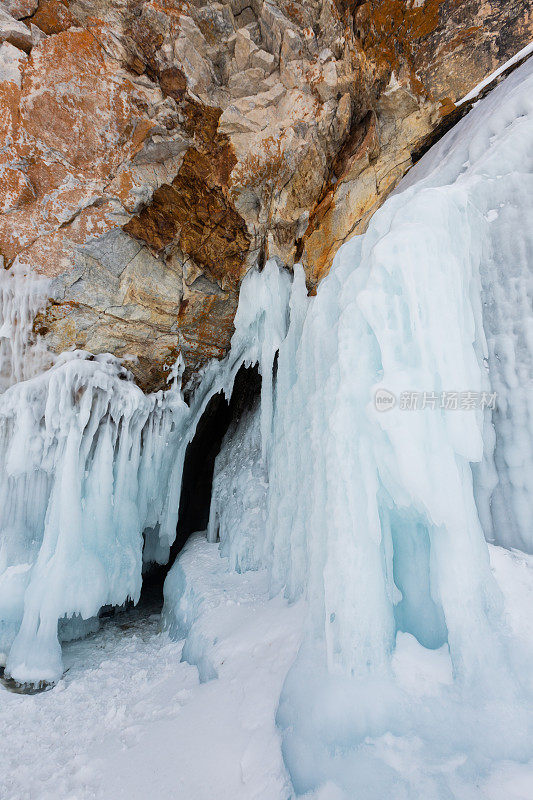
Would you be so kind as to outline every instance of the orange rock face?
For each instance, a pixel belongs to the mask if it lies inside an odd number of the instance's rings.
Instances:
[[[67,3],[60,2],[60,0],[40,0],[36,11],[31,17],[31,22],[39,28],[44,33],[48,35],[57,34],[76,26],[76,20],[70,12]]]
[[[352,235],[364,232],[370,218],[409,168],[434,131],[445,129],[444,118],[456,119],[456,102],[500,65],[509,59],[533,38],[533,20],[525,0],[511,0],[501,3],[486,3],[475,0],[428,0],[410,3],[403,0],[368,0],[349,4],[353,14],[353,28],[369,92],[364,103],[373,116],[373,133],[369,139],[366,131],[367,115],[352,120],[352,131],[348,140],[357,143],[357,150],[347,156],[345,145],[333,169],[334,185],[329,185],[311,212],[310,222],[299,248],[311,285],[316,285],[327,272],[337,248]]]
[[[223,148],[230,165],[236,161],[223,136],[221,141],[214,139],[212,152],[204,148],[204,153],[192,147],[187,151],[177,175],[171,185],[165,184],[156,190],[149,205],[123,227],[126,232],[141,240],[158,253],[175,243],[212,279],[223,288],[236,289],[246,270],[246,257],[250,248],[250,237],[244,220],[236,211],[227,190],[227,186],[217,169],[218,149]]]
[[[133,86],[114,63],[108,61],[98,43],[89,31],[76,29],[46,38],[39,46],[33,49],[24,73],[24,83],[20,103],[20,122],[24,135],[33,142],[32,151],[43,153],[57,151],[80,178],[108,180],[122,162],[131,159],[142,145],[142,138],[135,137],[135,130],[142,117],[134,104],[139,102]]]
[[[18,263],[49,280],[50,301],[37,317],[35,327],[53,352],[75,347],[122,356],[144,390],[160,388],[180,351],[190,376],[210,358],[223,356],[229,344],[241,278],[251,266],[275,255],[290,267],[297,258],[303,262],[311,290],[327,272],[337,247],[360,231],[425,146],[456,113],[455,101],[533,38],[533,24],[527,0],[506,0],[498,4],[474,0],[311,0],[191,2],[172,0],[5,0],[5,15],[0,22],[0,250],[6,267]]]

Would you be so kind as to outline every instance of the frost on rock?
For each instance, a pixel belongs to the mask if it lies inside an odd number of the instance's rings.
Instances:
[[[33,325],[36,314],[45,308],[49,295],[50,281],[45,278],[31,275],[16,261],[7,271],[3,266],[3,259],[0,258],[0,393],[14,383],[32,377],[49,365],[51,358],[39,338],[33,334]]]

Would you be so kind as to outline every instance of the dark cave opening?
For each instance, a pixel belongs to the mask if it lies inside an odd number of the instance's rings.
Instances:
[[[249,409],[260,394],[261,380],[257,366],[251,367],[242,366],[236,376],[232,394],[229,404],[222,393],[214,395],[209,402],[198,424],[194,438],[187,447],[184,464],[176,538],[171,548],[168,563],[164,565],[152,564],[144,572],[142,589],[138,607],[162,608],[163,602],[163,584],[169,570],[191,534],[206,529],[209,518],[212,484],[216,457],[220,451],[223,439],[231,423],[238,421],[244,412]]]

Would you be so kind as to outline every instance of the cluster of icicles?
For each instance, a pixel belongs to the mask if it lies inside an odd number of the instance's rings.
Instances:
[[[263,386],[271,401],[274,356],[286,331],[286,308],[290,278],[273,263],[261,275],[252,273],[243,290],[241,303],[230,355],[222,364],[209,364],[189,406],[181,395],[181,362],[171,372],[172,387],[149,396],[143,394],[117,359],[108,355],[94,357],[82,351],[63,354],[50,370],[9,387],[0,398],[0,655],[8,673],[20,682],[55,681],[62,675],[60,639],[67,639],[90,629],[101,607],[140,599],[143,559],[166,564],[176,533],[184,456],[208,400],[221,390],[229,399],[239,366],[258,362],[265,377]],[[23,377],[18,364],[26,351],[28,364],[40,343],[32,340],[28,309],[47,296],[38,278],[27,282],[18,309],[10,281],[19,280],[6,271],[0,275],[5,284],[4,322],[4,362],[6,379]],[[17,341],[21,330],[26,343],[16,354],[7,342]],[[268,398],[264,401],[265,414],[271,414]]]

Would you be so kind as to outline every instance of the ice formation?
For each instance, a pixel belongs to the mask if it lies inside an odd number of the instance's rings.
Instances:
[[[267,482],[267,472],[261,456],[261,439],[259,407],[246,413],[228,429],[216,461],[207,537],[210,542],[221,542],[221,553],[228,558],[230,568],[238,572],[257,569],[262,565],[262,553],[266,512]]]
[[[279,349],[271,425],[262,425],[262,470],[258,468],[257,416],[248,415],[226,439],[216,464],[209,536],[218,534],[232,568],[269,568],[273,595],[282,589],[291,600],[304,595],[309,603],[308,634],[283,690],[277,719],[284,732],[284,755],[298,795],[333,781],[342,796],[419,798],[422,784],[426,797],[480,797],[473,788],[497,761],[531,759],[531,649],[507,629],[499,590],[492,575],[485,538],[518,548],[532,549],[533,491],[533,319],[530,269],[533,253],[533,69],[527,63],[474,109],[413,170],[370,223],[367,233],[341,247],[332,270],[312,300],[306,297],[302,270],[297,266],[290,299],[290,327]],[[406,689],[405,676],[412,658],[437,676],[428,695],[423,686]],[[168,612],[187,613],[178,593],[167,598]],[[389,411],[377,404],[385,396]]]
[[[0,649],[7,657],[7,671],[20,681],[55,680],[61,675],[61,654],[58,638],[58,620],[78,615],[86,621],[96,616],[102,605],[124,603],[128,597],[137,600],[141,589],[142,531],[163,521],[166,497],[160,490],[174,463],[168,449],[180,431],[186,408],[178,393],[147,397],[131,382],[116,360],[110,357],[89,358],[87,353],[66,354],[49,372],[11,387],[0,398],[0,526],[2,533],[0,552]],[[163,527],[161,535],[163,549],[170,546]]]
[[[50,282],[45,278],[32,275],[16,260],[10,269],[4,269],[3,258],[0,257],[0,393],[14,383],[27,379],[38,373],[50,364],[50,357],[40,339],[34,335],[33,328],[35,317],[45,306],[49,296]]]
[[[421,163],[373,219],[365,236],[354,239],[340,250],[334,268],[309,305],[296,354],[288,339],[280,347],[274,426],[269,458],[272,463],[266,531],[266,559],[272,561],[274,588],[286,587],[293,598],[306,589],[316,608],[311,618],[326,630],[328,667],[358,674],[386,669],[398,625],[435,648],[448,639],[457,673],[478,681],[479,653],[492,641],[497,654],[496,613],[499,601],[491,579],[470,464],[483,462],[485,440],[485,467],[476,471],[476,490],[482,516],[489,525],[489,497],[496,516],[498,495],[507,521],[495,517],[492,535],[499,540],[512,527],[506,543],[522,546],[531,542],[533,455],[531,403],[531,298],[527,284],[531,254],[533,105],[531,67],[527,64],[461,122]],[[398,400],[394,409],[382,413],[372,401],[378,392],[391,392]],[[491,412],[496,434],[496,470],[491,470]],[[458,392],[458,407],[439,408]],[[481,407],[490,405],[494,389],[498,394],[497,411]],[[408,410],[413,397],[426,409]],[[467,605],[478,622],[472,632],[472,616],[463,612]],[[283,375],[292,370],[292,384]]]
[[[145,560],[166,563],[176,532],[185,449],[210,398],[221,390],[230,396],[235,375],[242,364],[259,363],[268,392],[260,409],[265,442],[271,420],[273,358],[287,331],[287,300],[291,278],[272,261],[262,274],[251,273],[243,289],[243,301],[235,322],[232,352],[221,367],[215,363],[208,367],[189,407],[181,395],[182,364],[178,362],[170,373],[171,389],[147,397],[115,358],[79,352],[64,354],[50,370],[29,380],[22,365],[25,358],[34,371],[36,353],[42,352],[32,336],[32,318],[42,302],[42,284],[17,274],[3,274],[3,325],[7,332],[0,367],[8,382],[20,380],[0,395],[0,656],[7,672],[20,682],[55,681],[62,675],[60,639],[92,628],[100,607],[138,600],[142,581],[143,541]]]
[[[59,635],[70,636],[93,621],[101,606],[139,598],[144,534],[146,559],[166,562],[175,533],[185,449],[211,396],[222,391],[228,398],[239,367],[258,363],[262,380],[260,404],[231,426],[216,462],[208,537],[217,540],[234,571],[268,569],[273,595],[283,591],[290,601],[304,596],[308,605],[305,641],[285,683],[278,714],[286,762],[298,795],[332,782],[348,797],[383,798],[431,797],[479,797],[471,788],[494,761],[531,759],[527,722],[531,696],[530,651],[507,627],[485,540],[533,550],[533,436],[531,259],[533,254],[533,68],[527,62],[487,97],[420,161],[371,221],[367,233],[343,246],[315,298],[307,298],[303,268],[295,266],[293,279],[273,261],[243,280],[230,354],[206,368],[188,406],[180,393],[180,364],[175,365],[170,391],[144,397],[115,359],[76,353],[65,356],[48,372],[8,388],[0,398],[0,636],[7,671],[19,681],[56,680],[61,674]],[[165,620],[174,635],[186,635],[202,601],[191,596],[178,559],[165,586]],[[405,683],[406,664],[415,659],[435,670],[431,691]],[[196,663],[202,664],[201,637],[194,644]]]

